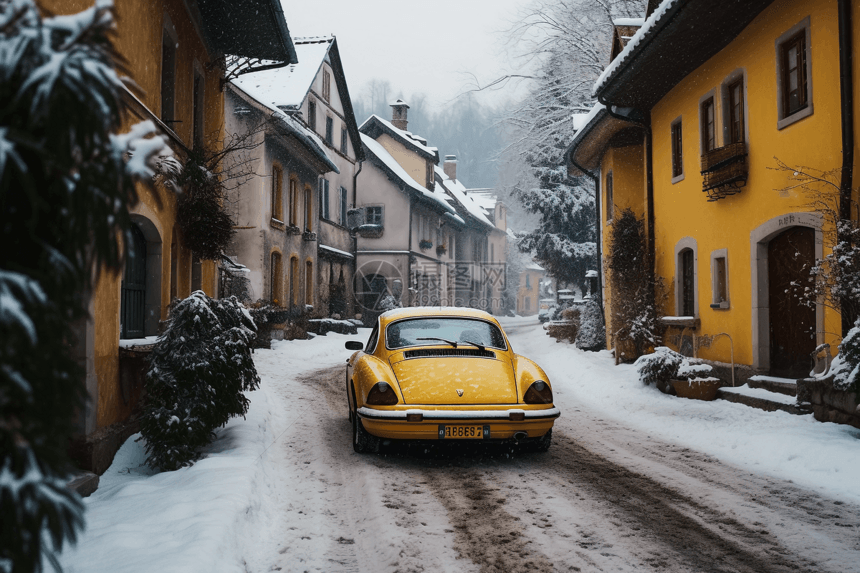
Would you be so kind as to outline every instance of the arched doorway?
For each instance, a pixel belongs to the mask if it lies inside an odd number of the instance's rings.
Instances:
[[[815,231],[807,227],[792,227],[772,238],[768,244],[768,267],[770,358],[770,370],[774,375],[797,378],[808,375],[810,368],[810,355],[816,346],[815,309],[805,304],[797,292],[797,284],[804,284],[815,261],[814,249],[815,243]]]
[[[120,337],[125,339],[136,338],[141,338],[145,336],[145,316],[147,264],[146,266],[147,250],[146,240],[138,225],[132,224],[130,234],[130,241],[121,283],[121,302]]]
[[[824,308],[819,304],[812,308],[801,307],[790,284],[792,280],[805,282],[809,275],[809,266],[822,257],[823,246],[822,217],[815,212],[793,212],[770,219],[750,232],[751,259],[752,355],[754,369],[786,377],[806,376],[811,366],[810,352],[824,341]]]

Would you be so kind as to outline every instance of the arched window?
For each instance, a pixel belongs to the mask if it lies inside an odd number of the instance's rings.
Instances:
[[[143,338],[145,333],[146,280],[147,274],[147,244],[143,234],[136,224],[132,224],[130,231],[130,240],[121,286],[121,308],[120,337],[124,339],[135,338]]]
[[[312,188],[309,186],[305,186],[304,194],[305,210],[305,231],[309,232],[313,232],[313,207]]]
[[[295,177],[291,177],[289,183],[289,224],[292,226],[298,226],[297,218],[298,216],[298,203],[299,199],[298,188],[298,181]]]
[[[290,261],[290,302],[292,307],[298,305],[299,298],[298,285],[298,278],[299,269],[298,258],[294,256]]]
[[[273,252],[271,255],[270,276],[270,299],[274,305],[282,305],[284,302],[281,290],[282,280],[282,267],[281,254],[277,252]]]
[[[305,291],[305,304],[309,305],[313,305],[314,298],[313,295],[314,294],[313,287],[314,282],[313,279],[313,264],[310,260],[306,262]]]

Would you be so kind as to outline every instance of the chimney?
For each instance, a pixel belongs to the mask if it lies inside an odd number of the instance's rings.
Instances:
[[[394,103],[390,104],[392,108],[392,124],[397,128],[406,131],[407,129],[407,111],[409,107],[408,104],[401,99],[397,99]]]
[[[456,181],[457,177],[457,160],[456,155],[446,155],[444,161],[443,168],[444,172],[449,179]]]

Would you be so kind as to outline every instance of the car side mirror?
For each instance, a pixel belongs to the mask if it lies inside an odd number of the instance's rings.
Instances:
[[[348,350],[354,350],[358,351],[363,350],[364,346],[362,342],[358,341],[347,341],[345,344],[345,348]]]

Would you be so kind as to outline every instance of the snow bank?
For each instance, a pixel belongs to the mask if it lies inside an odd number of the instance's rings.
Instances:
[[[294,377],[323,366],[328,366],[345,353],[344,340],[366,340],[370,329],[361,329],[358,336],[331,335],[310,341],[273,341],[271,350],[256,350],[255,358],[262,381],[260,390],[248,393],[251,405],[246,419],[235,418],[216,432],[217,438],[204,452],[203,458],[190,467],[171,472],[157,473],[144,465],[145,455],[143,443],[135,441],[139,434],[129,439],[118,452],[112,465],[101,478],[98,490],[84,501],[86,508],[86,527],[76,547],[67,549],[59,558],[66,573],[132,573],[210,571],[243,573],[247,571],[243,557],[256,539],[265,534],[270,517],[266,508],[272,464],[269,448],[295,420],[276,406],[283,400],[274,394],[273,381],[286,376]]]
[[[563,420],[582,404],[631,427],[640,429],[648,435],[700,451],[746,469],[796,483],[825,495],[860,503],[860,490],[857,486],[857,477],[860,473],[860,430],[848,426],[814,421],[813,415],[797,416],[782,412],[766,412],[726,401],[703,402],[678,398],[663,394],[653,387],[640,384],[634,365],[615,365],[610,352],[587,353],[565,343],[550,343],[539,326],[509,335],[514,350],[534,360],[544,368],[551,379]]]

